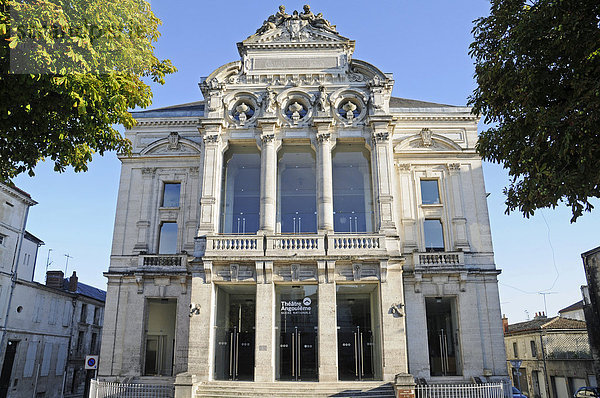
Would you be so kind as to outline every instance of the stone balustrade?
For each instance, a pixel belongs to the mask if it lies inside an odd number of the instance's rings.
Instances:
[[[429,253],[413,253],[413,263],[415,267],[460,267],[465,265],[464,256],[464,252],[433,252]]]
[[[358,255],[381,254],[386,252],[385,241],[385,236],[381,235],[357,234],[345,234],[341,235],[336,234],[327,236],[328,242],[328,255]]]
[[[161,254],[157,255],[140,255],[138,259],[138,269],[158,269],[165,270],[163,269],[175,270],[186,269],[187,263],[187,254],[176,254],[172,255]]]
[[[242,257],[260,256],[264,255],[264,239],[262,235],[215,235],[206,237],[206,250],[205,255],[207,256],[222,255],[226,253],[233,256]]]
[[[293,255],[300,256],[307,255],[311,256],[316,255],[326,255],[325,248],[325,239],[323,235],[278,235],[274,236],[267,236],[267,245],[266,256],[288,256]]]

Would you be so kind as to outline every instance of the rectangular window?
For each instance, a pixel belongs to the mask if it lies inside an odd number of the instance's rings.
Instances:
[[[518,358],[518,347],[517,342],[513,342],[513,353],[515,358]]]
[[[424,222],[424,226],[425,248],[427,252],[433,252],[444,251],[444,246],[443,229],[442,225],[441,220],[437,219],[425,219]]]
[[[98,307],[94,307],[94,325],[99,325],[100,319],[100,308]]]
[[[82,304],[80,318],[80,322],[83,323],[87,323],[87,306],[86,304]]]
[[[4,243],[5,236],[0,234],[0,245],[3,245]]]
[[[76,352],[80,354],[84,353],[83,352],[84,344],[84,331],[79,331],[78,334],[76,346]]]
[[[90,349],[90,353],[92,354],[96,354],[97,336],[97,334],[96,333],[92,333],[91,338]]]
[[[159,241],[159,254],[175,254],[177,251],[177,222],[166,222],[161,225]]]
[[[440,202],[439,193],[439,189],[438,180],[421,180],[420,182],[421,190],[421,194],[422,204],[439,204]]]
[[[164,185],[162,203],[162,207],[179,207],[180,203],[180,189],[181,183],[165,183]]]
[[[535,341],[530,341],[531,353],[532,357],[536,358],[537,356],[537,349]]]

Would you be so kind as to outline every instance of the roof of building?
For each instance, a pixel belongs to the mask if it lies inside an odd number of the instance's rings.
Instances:
[[[203,116],[205,104],[203,100],[193,102],[146,110],[136,111],[132,111],[131,114],[136,118],[178,117],[186,117]],[[389,104],[391,108],[463,108],[460,106],[450,105],[424,101],[397,97],[391,97]]]
[[[29,240],[39,245],[43,245],[45,244],[42,240],[38,238],[34,235],[27,231],[25,231],[25,233],[24,237]]]
[[[562,309],[557,312],[560,314],[566,312],[574,311],[578,310],[583,309],[583,299]]]
[[[586,323],[583,321],[566,318],[562,318],[557,316],[551,318],[541,317],[528,321],[508,325],[508,330],[507,334],[517,333],[531,331],[547,330],[582,329],[586,329]]]
[[[77,285],[77,289],[74,293],[78,294],[94,299],[105,302],[106,298],[106,292],[102,290],[78,281]],[[64,278],[63,286],[64,290],[69,290],[69,282],[70,278]]]

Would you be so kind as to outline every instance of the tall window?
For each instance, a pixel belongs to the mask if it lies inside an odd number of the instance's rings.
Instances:
[[[222,191],[222,208],[221,233],[246,233],[253,234],[257,232],[259,228],[260,190],[260,169],[261,165],[260,154],[257,148],[245,147],[233,147],[227,151],[224,160]]]
[[[515,358],[518,358],[518,347],[517,342],[513,342],[513,353]]]
[[[165,183],[163,190],[162,207],[179,207],[180,203],[180,183]]]
[[[426,251],[431,252],[444,251],[444,245],[443,230],[441,220],[437,219],[424,219],[424,229],[425,247]]]
[[[80,322],[83,323],[87,323],[87,304],[82,304],[80,316]]]
[[[333,192],[334,226],[335,232],[371,232],[373,228],[372,218],[373,212],[371,173],[368,150],[362,144],[338,144],[333,152],[332,165]]]
[[[316,182],[315,153],[308,147],[303,147],[290,145],[284,147],[280,152],[278,164],[278,219],[282,233],[315,233],[317,229],[316,200]]]
[[[531,340],[530,343],[531,353],[532,357],[536,358],[537,356],[537,347],[535,341]]]
[[[438,180],[421,180],[420,182],[421,190],[421,194],[422,204],[439,204],[440,202],[439,191]]]
[[[175,254],[177,251],[177,222],[165,222],[161,224],[159,242],[159,254]]]

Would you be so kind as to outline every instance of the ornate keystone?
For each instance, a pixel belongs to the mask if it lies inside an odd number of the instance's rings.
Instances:
[[[431,147],[433,143],[432,142],[432,132],[427,128],[423,128],[420,133],[421,138],[422,142],[421,145],[424,147]]]

